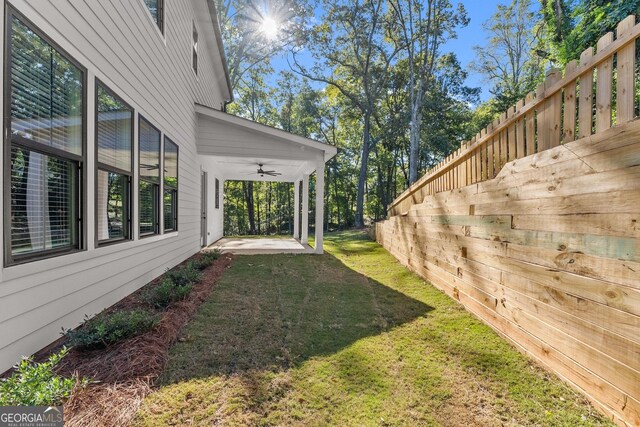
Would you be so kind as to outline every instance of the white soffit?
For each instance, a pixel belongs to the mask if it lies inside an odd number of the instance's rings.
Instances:
[[[196,104],[195,109],[198,116],[198,131],[197,146],[199,154],[221,157],[241,157],[277,159],[295,161],[308,161],[315,162],[322,159],[326,162],[335,156],[337,152],[336,147],[307,138],[232,115],[204,106]]]

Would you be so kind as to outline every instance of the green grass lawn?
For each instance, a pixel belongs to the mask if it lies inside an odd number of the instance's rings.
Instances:
[[[137,418],[138,425],[194,425],[413,426],[432,425],[455,426],[498,425],[571,426],[610,425],[585,400],[553,376],[540,369],[448,297],[405,269],[381,247],[356,231],[326,235],[326,255],[271,255],[238,257],[183,333],[183,339],[171,350],[171,359],[160,381],[158,390],[147,398]]]

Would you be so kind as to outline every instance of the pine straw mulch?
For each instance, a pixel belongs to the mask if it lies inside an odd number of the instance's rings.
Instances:
[[[148,332],[102,349],[87,351],[71,349],[69,353],[61,362],[57,370],[59,374],[67,376],[75,375],[90,378],[95,382],[84,388],[76,388],[64,406],[65,426],[119,426],[126,426],[132,422],[140,405],[146,396],[152,392],[153,382],[161,373],[168,359],[169,348],[178,340],[182,329],[191,319],[200,305],[207,299],[217,281],[232,262],[232,255],[224,254],[203,272],[202,280],[193,286],[191,293],[185,300],[174,303],[163,312],[159,324]],[[158,283],[157,279],[109,308],[108,311],[127,310],[144,306],[139,297],[143,290]]]

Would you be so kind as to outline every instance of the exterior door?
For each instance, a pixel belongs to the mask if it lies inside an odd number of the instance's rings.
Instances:
[[[201,247],[207,246],[207,188],[208,176],[207,172],[202,172],[201,177]]]

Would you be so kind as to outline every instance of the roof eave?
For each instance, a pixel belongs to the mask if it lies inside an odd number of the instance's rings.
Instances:
[[[225,76],[227,93],[226,101],[228,103],[232,102],[234,98],[228,65],[224,48],[224,44],[222,38],[221,29],[214,0],[205,0],[207,3],[214,29],[218,49],[222,63]]]
[[[320,151],[324,154],[325,163],[337,155],[337,147],[285,131],[284,130],[269,126],[237,116],[226,113],[200,104],[196,104],[196,112],[220,121],[252,130],[256,132],[261,132],[270,136],[305,146]]]

